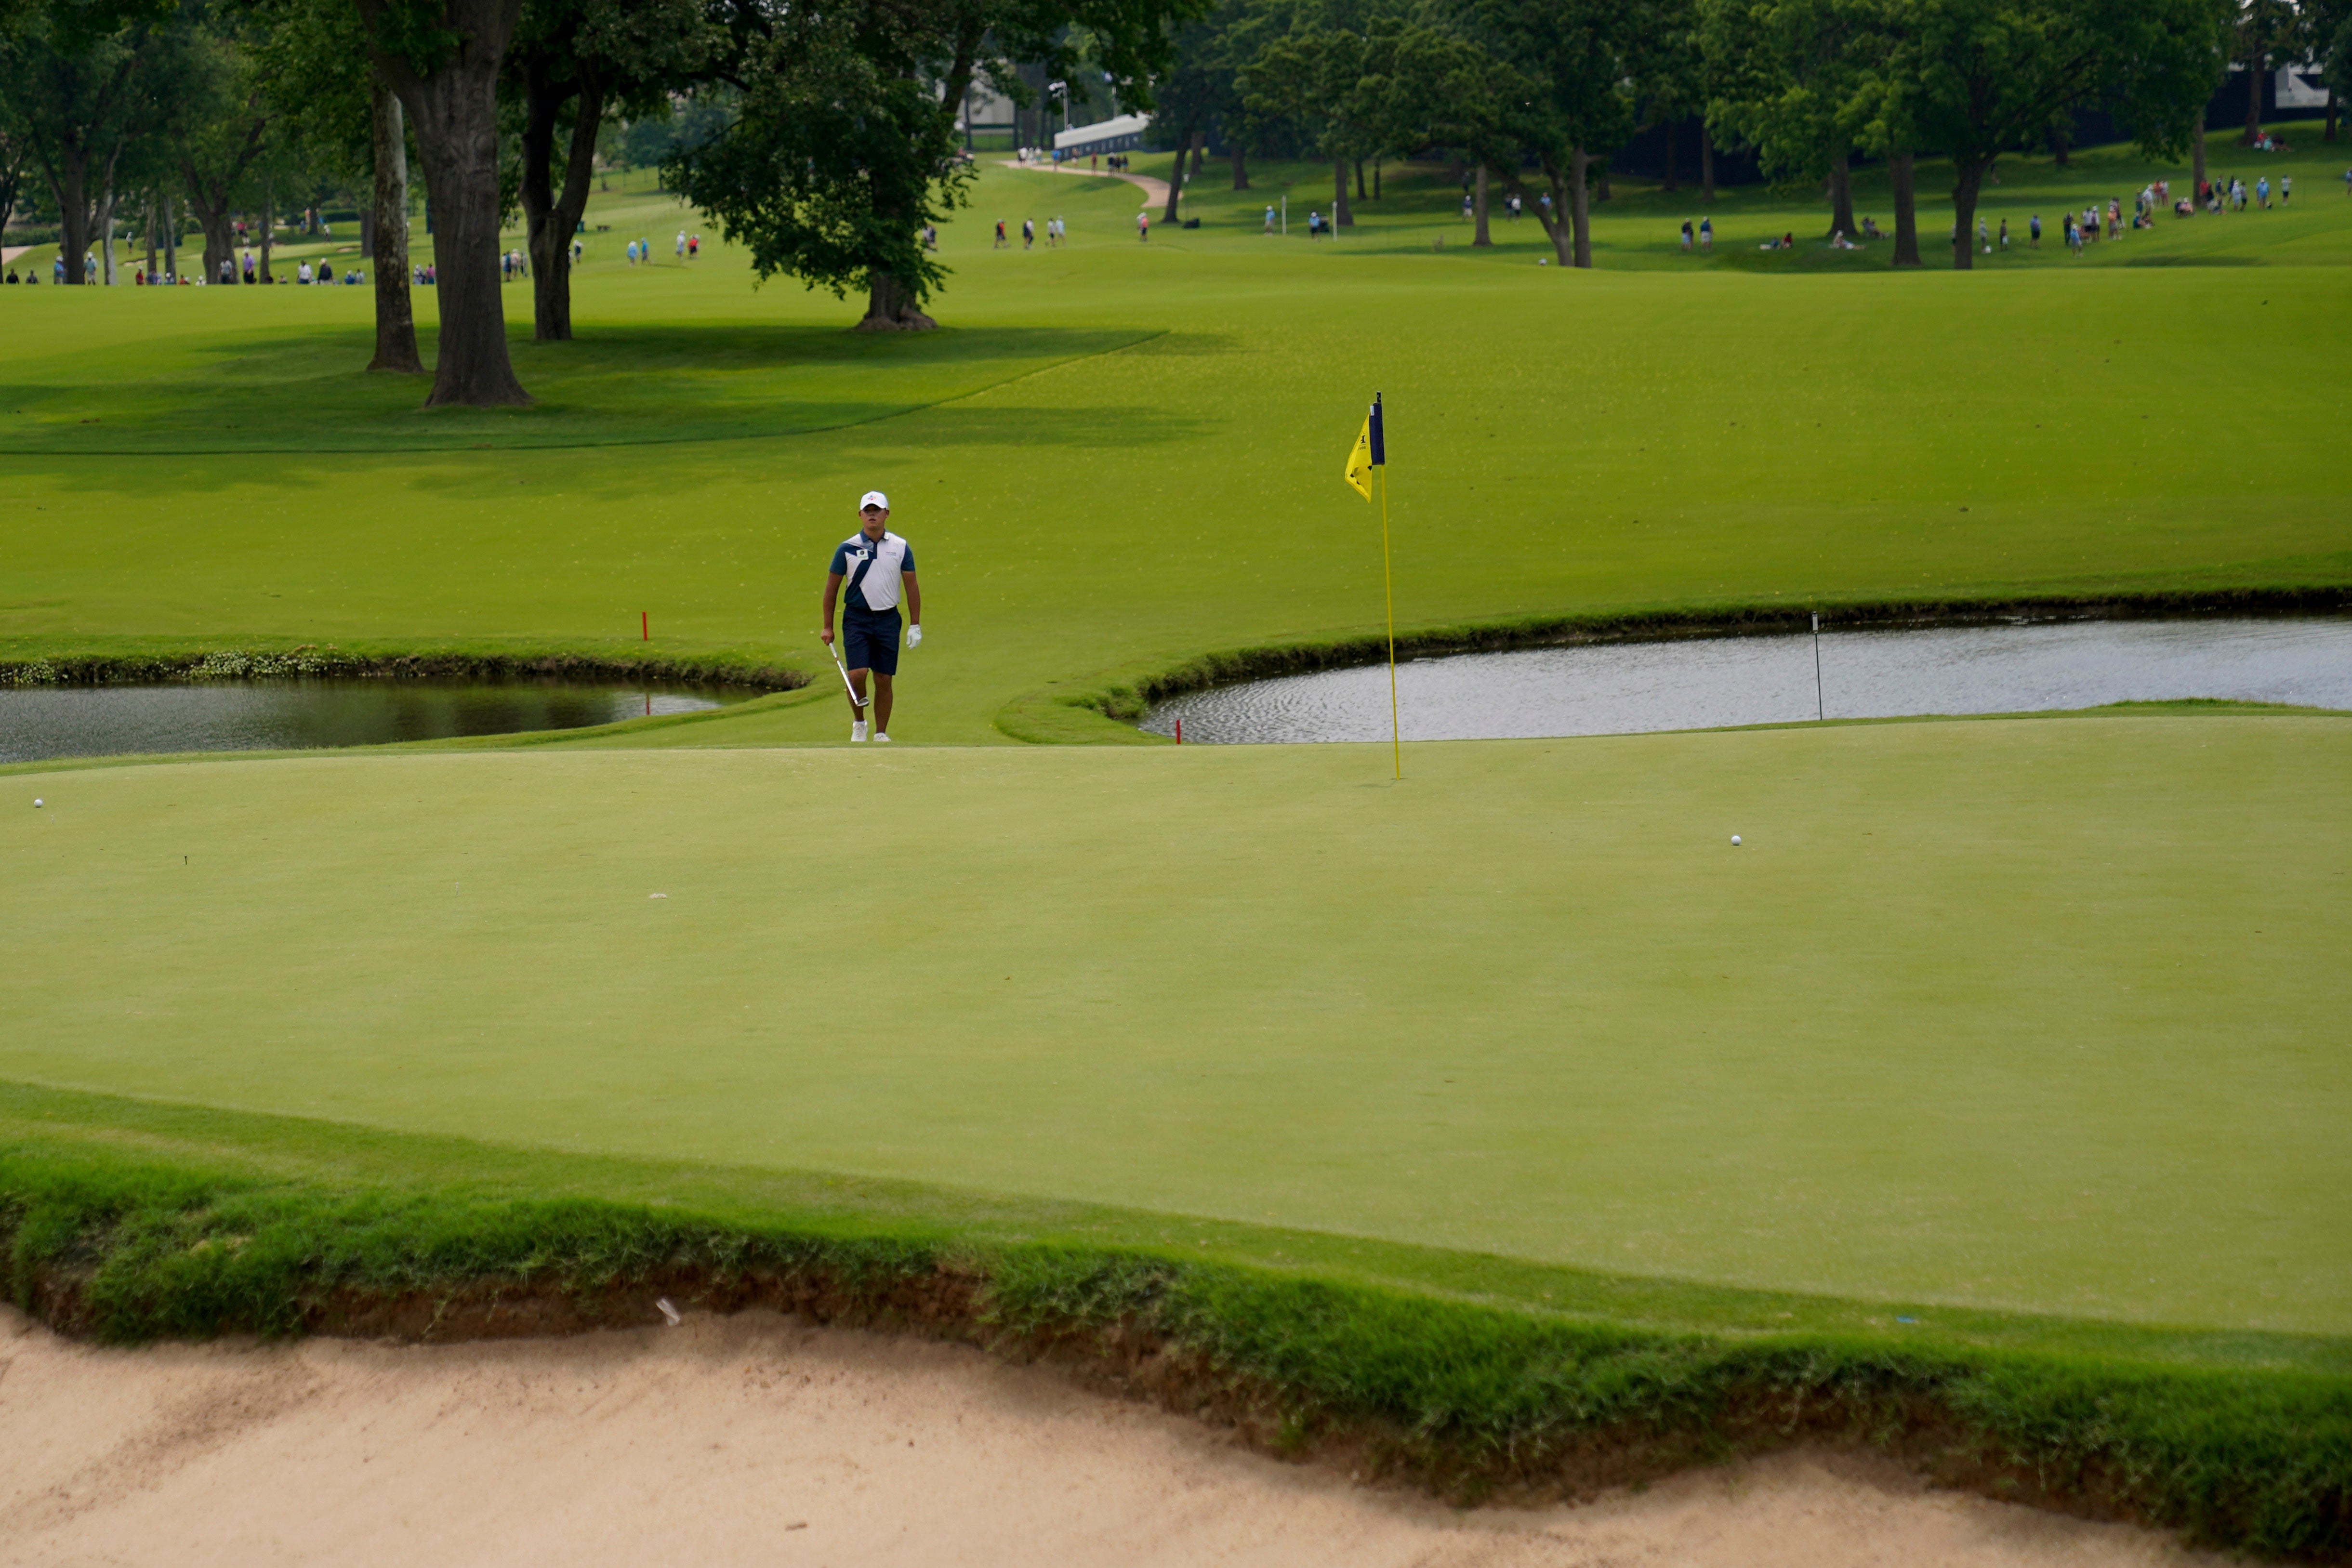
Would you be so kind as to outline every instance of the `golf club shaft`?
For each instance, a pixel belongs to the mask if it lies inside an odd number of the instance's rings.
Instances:
[[[836,644],[827,641],[826,645],[851,700],[855,706],[861,709],[866,706],[866,699],[858,694],[849,677]]]

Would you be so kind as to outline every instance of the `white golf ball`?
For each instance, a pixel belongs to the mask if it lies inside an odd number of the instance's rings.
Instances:
[[[1740,845],[1742,841],[1740,835],[1735,833],[1731,835],[1730,841],[1732,845],[1737,846]]]
[[[33,802],[35,808],[38,809],[43,807],[44,803],[43,799],[37,798]]]

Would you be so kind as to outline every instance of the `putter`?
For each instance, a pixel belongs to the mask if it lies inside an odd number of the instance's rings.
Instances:
[[[866,706],[866,700],[859,696],[849,678],[836,643],[827,643],[826,644],[843,681],[845,690],[854,705],[862,711]]]

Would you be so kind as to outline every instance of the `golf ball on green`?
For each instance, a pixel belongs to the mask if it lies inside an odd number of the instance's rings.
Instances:
[[[33,803],[37,809],[42,808],[44,804],[43,799],[37,798]]]
[[[1730,841],[1732,845],[1737,846],[1741,844],[1741,836],[1736,833],[1731,835]]]

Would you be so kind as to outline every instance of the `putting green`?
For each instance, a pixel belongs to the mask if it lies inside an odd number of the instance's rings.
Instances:
[[[1729,1283],[2137,1320],[2342,1333],[2352,1327],[2352,1241],[2338,1215],[2348,1178],[2352,920],[2352,723],[2221,716],[1941,723],[1416,747],[1402,786],[1366,747],[485,754],[195,764],[14,778],[0,827],[14,944],[0,982],[0,1077],[600,1153],[899,1176]]]

